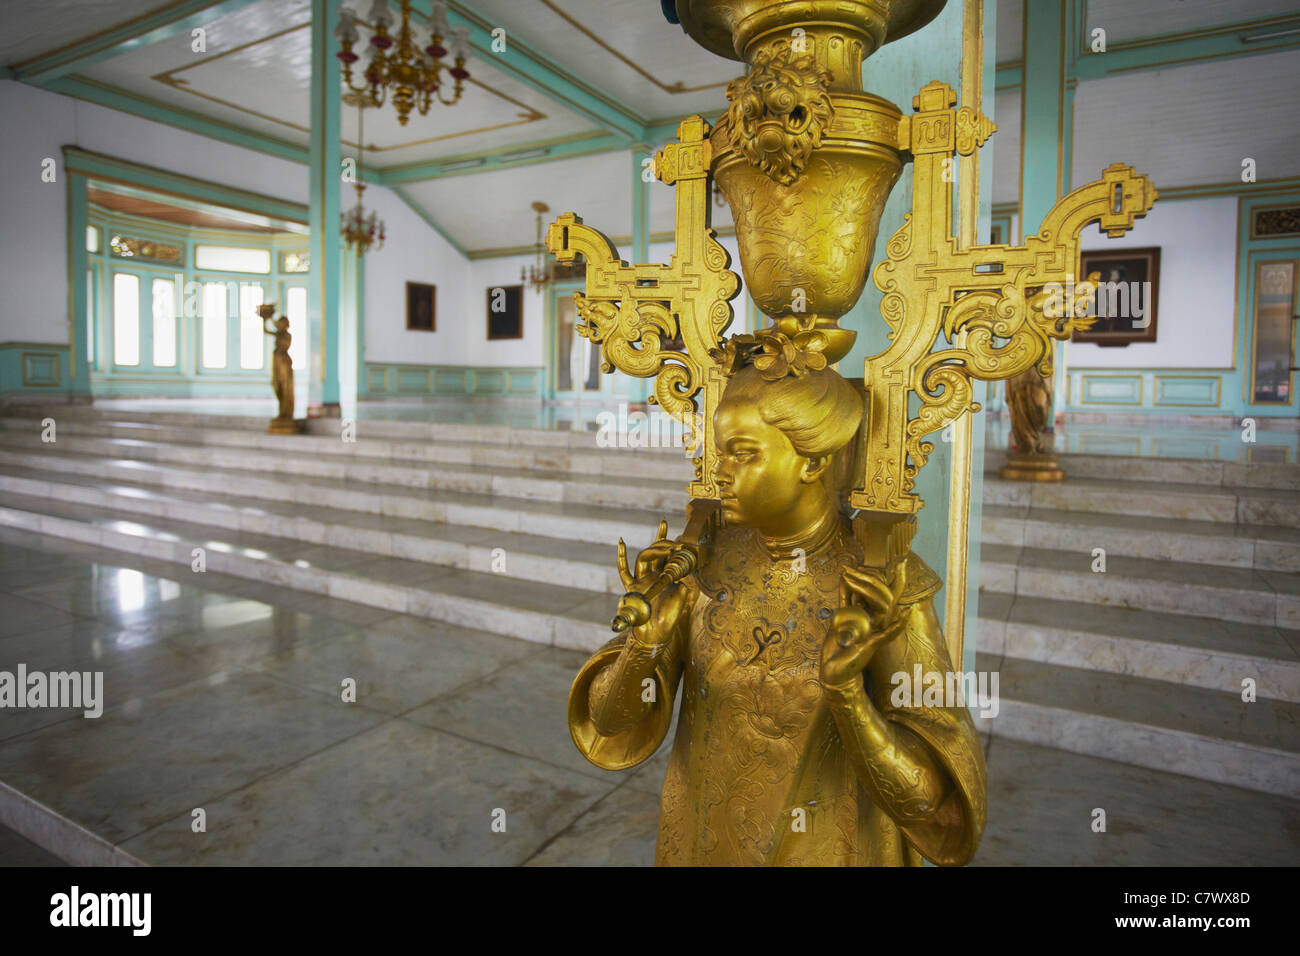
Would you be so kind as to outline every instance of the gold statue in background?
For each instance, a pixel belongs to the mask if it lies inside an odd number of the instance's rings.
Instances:
[[[1050,381],[1034,365],[1006,382],[1006,399],[1011,425],[1014,448],[1008,449],[1007,462],[1000,470],[1001,478],[1013,480],[1060,481],[1066,477],[1055,457],[1051,432],[1053,401]]]
[[[289,353],[292,337],[289,331],[289,321],[287,317],[274,318],[275,303],[268,303],[257,306],[257,312],[262,322],[263,331],[274,339],[271,369],[272,387],[278,403],[278,413],[268,426],[268,433],[299,433],[303,431],[302,423],[294,420],[294,387],[292,361]]]
[[[953,237],[953,170],[973,158],[996,126],[943,83],[929,83],[913,101],[913,116],[861,89],[861,62],[881,45],[926,25],[945,0],[676,0],[685,32],[710,51],[746,62],[749,73],[728,86],[729,109],[715,126],[691,116],[654,160],[657,178],[676,189],[675,251],[668,264],[625,264],[608,238],[567,212],[548,230],[547,245],[562,263],[586,260],[586,291],[575,294],[580,333],[602,347],[603,370],[655,378],[653,399],[691,431],[695,468],[685,533],[670,542],[666,524],[630,568],[621,542],[618,565],[626,590],[612,625],[618,636],[587,661],[571,688],[568,716],[575,745],[597,767],[623,770],[648,758],[665,738],[679,697],[679,724],[661,800],[657,862],[699,864],[964,864],[975,854],[985,823],[985,766],[971,716],[960,695],[921,696],[909,683],[935,676],[949,689],[964,648],[946,641],[932,601],[943,582],[910,550],[922,502],[913,486],[933,447],[924,437],[976,410],[971,379],[1009,379],[1032,366],[1050,373],[1050,341],[1068,337],[1090,305],[1091,284],[1076,283],[1081,229],[1094,222],[1110,235],[1125,233],[1156,199],[1147,178],[1120,164],[1060,200],[1023,247],[974,244],[974,177],[963,172],[963,237]],[[870,269],[880,217],[892,187],[908,163],[912,164],[913,208],[874,272],[891,344],[865,361],[863,381],[851,384],[834,368],[856,337],[837,322],[858,300]],[[757,334],[726,337],[739,284],[709,223],[713,177],[732,208],[746,289],[773,325]],[[663,346],[680,335],[685,352]]]

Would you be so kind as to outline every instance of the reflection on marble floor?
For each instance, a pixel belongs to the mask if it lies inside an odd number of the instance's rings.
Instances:
[[[595,431],[598,427],[600,412],[615,411],[629,403],[617,401],[545,402],[535,399],[468,399],[460,397],[416,400],[359,401],[341,406],[341,416],[361,421],[372,420],[503,426],[527,428]],[[255,399],[101,399],[94,402],[94,409],[112,412],[182,412],[195,415],[270,417],[276,413],[275,401]],[[632,408],[647,409],[644,403],[630,403]]]
[[[630,774],[609,774],[582,762],[568,738],[564,712],[568,684],[585,655],[213,573],[185,575],[172,566],[19,531],[0,531],[0,669],[103,670],[107,701],[103,717],[89,721],[73,710],[0,711],[0,781],[85,829],[54,828],[38,810],[0,803],[0,824],[43,837],[44,846],[72,862],[141,861],[162,864],[427,864],[646,865],[653,860],[658,788],[665,770],[666,751]],[[1231,860],[1265,864],[1293,863],[1300,845],[1300,801],[995,738],[989,746],[991,817],[977,864],[1207,864]],[[0,864],[51,861],[22,837],[0,830]],[[1091,832],[1091,810],[1106,807],[1111,824],[1106,835]],[[343,703],[339,687],[347,677],[356,681],[357,702]],[[506,833],[494,833],[489,824],[495,808],[506,810]],[[206,814],[206,833],[192,832],[194,809]]]
[[[1109,421],[1067,420],[1054,429],[1054,448],[1060,454],[1131,456],[1147,458],[1294,464],[1299,460],[1300,435],[1293,419],[1272,421],[1259,419],[1253,432],[1223,420],[1202,418],[1199,422],[1194,416],[1151,416],[1144,422],[1133,415]],[[985,447],[989,450],[1005,451],[1011,443],[1009,418],[1003,413],[985,413]]]

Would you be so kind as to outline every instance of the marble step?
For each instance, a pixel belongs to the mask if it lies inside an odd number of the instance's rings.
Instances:
[[[1285,490],[1300,490],[1300,465],[1270,462],[1219,461],[1076,453],[1064,453],[1057,456],[1061,467],[1066,473],[1066,485],[1077,480],[1129,481],[1169,483],[1231,488],[1267,488]],[[1005,450],[987,449],[985,463],[986,472],[996,478],[998,469],[1005,461]]]
[[[1020,509],[1039,509],[1300,528],[1300,497],[1288,490],[1269,488],[1217,487],[1184,483],[1076,478],[1060,483],[1008,482],[991,473],[986,473],[982,498],[985,503]]]
[[[1252,680],[1258,697],[1300,704],[1300,631],[1192,616],[1050,598],[1020,597],[983,589],[979,595],[979,627],[977,646],[979,652],[1048,664],[1134,676],[1231,693],[1242,693],[1245,679]]]
[[[356,485],[346,480],[297,477],[290,481],[236,469],[195,469],[126,460],[113,461],[57,452],[35,453],[0,450],[0,475],[31,477],[28,472],[87,478],[216,496],[235,494],[248,501],[290,502],[305,506],[321,506],[362,513],[513,531],[605,545],[623,536],[630,544],[648,544],[660,517],[667,517],[670,529],[679,529],[684,521],[684,503],[661,509],[602,506],[583,499],[555,501],[374,483]]]
[[[299,449],[291,441],[275,452],[203,446],[189,446],[127,439],[66,436],[56,443],[43,444],[37,435],[16,436],[14,432],[0,432],[0,450],[31,453],[44,457],[73,455],[104,459],[108,464],[140,462],[237,470],[249,475],[267,475],[291,483],[306,478],[345,480],[355,484],[381,483],[422,489],[488,493],[505,496],[555,501],[570,500],[614,507],[683,509],[688,498],[686,482],[661,480],[639,476],[576,476],[551,468],[537,470],[470,464],[397,464],[386,459],[361,457],[337,458],[315,454],[309,449]]]
[[[1261,698],[1246,704],[1239,695],[1131,676],[977,653],[976,669],[999,674],[998,714],[992,718],[976,715],[977,726],[992,733],[992,748],[1000,737],[1061,749],[1239,787],[1292,797],[1300,796],[1300,705]]]
[[[340,546],[316,546],[243,531],[216,532],[209,526],[161,517],[149,517],[92,506],[5,494],[0,500],[0,525],[119,551],[175,565],[179,574],[217,573],[282,586],[288,589],[473,628],[537,643],[591,652],[610,639],[608,623],[616,609],[617,598],[584,589],[521,579],[508,575],[385,557]],[[194,548],[204,548],[205,572],[194,571]]]
[[[151,442],[190,448],[203,447],[262,451],[284,456],[287,449],[301,455],[409,464],[430,465],[474,465],[500,469],[550,470],[576,475],[636,476],[685,484],[692,477],[692,466],[683,449],[652,447],[576,447],[566,441],[563,431],[540,432],[561,440],[544,442],[474,441],[445,437],[411,440],[370,435],[372,422],[359,423],[353,441],[341,441],[341,433],[288,436],[267,434],[264,430],[185,426],[125,421],[73,419],[59,423],[56,435]],[[0,416],[0,434],[40,438],[40,422],[29,418]],[[531,430],[530,437],[538,436],[539,430]]]
[[[600,428],[539,427],[535,424],[475,424],[443,421],[409,420],[393,417],[389,408],[365,409],[360,419],[355,422],[358,435],[368,438],[424,443],[441,441],[476,444],[485,443],[524,446],[534,445],[591,450],[599,449]],[[5,406],[2,413],[8,417],[39,421],[49,416],[59,423],[80,422],[117,422],[236,431],[266,435],[267,417],[178,411],[107,409],[84,405],[35,406],[20,403]],[[305,419],[306,435],[339,439],[344,419],[325,417]],[[641,449],[673,457],[679,449]]]
[[[406,518],[396,518],[286,502],[248,502],[236,496],[190,493],[46,472],[27,472],[0,475],[0,500],[9,495],[22,497],[30,510],[42,511],[59,502],[108,509],[136,520],[161,515],[212,528],[245,531],[309,545],[338,546],[382,556],[487,572],[504,564],[511,575],[525,580],[582,588],[601,593],[620,594],[625,590],[617,572],[613,542],[599,544],[509,530]],[[641,545],[648,543],[659,518],[646,513],[634,541]]]
[[[985,503],[982,512],[981,535],[984,542],[1014,546],[1076,551],[1102,547],[1109,555],[1277,571],[1300,572],[1300,529],[1262,525],[1237,525],[1224,522],[1095,513],[1043,508],[1019,508]]]
[[[985,589],[1024,597],[1055,598],[1067,595],[1080,602],[1196,616],[1289,629],[1300,629],[1300,576],[1291,573],[1106,555],[1106,571],[1091,571],[1095,559],[1083,543],[1074,552],[991,544],[981,545],[980,585]]]

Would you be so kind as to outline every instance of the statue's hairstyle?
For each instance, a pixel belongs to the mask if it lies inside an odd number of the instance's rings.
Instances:
[[[784,433],[799,454],[808,458],[818,458],[837,453],[853,440],[863,417],[862,401],[856,390],[836,370],[825,368],[783,377],[775,381],[764,380],[758,369],[748,365],[731,376],[722,401],[748,400],[754,402],[763,420]]]

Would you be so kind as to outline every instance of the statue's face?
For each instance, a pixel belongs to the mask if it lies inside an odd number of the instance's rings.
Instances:
[[[783,432],[764,421],[752,401],[724,401],[719,406],[714,416],[715,442],[719,453],[716,477],[720,492],[723,515],[728,523],[761,528],[779,526],[782,518],[790,513],[808,489],[805,475],[809,460],[798,454]]]

